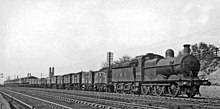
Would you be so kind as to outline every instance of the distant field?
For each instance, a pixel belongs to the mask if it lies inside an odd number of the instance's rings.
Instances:
[[[220,86],[201,86],[200,88],[200,92],[203,98],[204,97],[218,98],[220,98]]]

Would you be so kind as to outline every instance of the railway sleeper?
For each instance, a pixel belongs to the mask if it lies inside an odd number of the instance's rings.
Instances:
[[[186,100],[186,101],[197,101],[196,99],[192,99],[192,98],[173,98],[173,97],[162,97],[162,98],[167,98],[175,101],[175,100],[184,100],[185,101]],[[207,104],[204,105],[205,107],[207,106],[210,105],[211,102],[212,102],[212,100],[202,100],[208,102]],[[149,97],[153,97],[153,98],[159,98],[155,96],[149,96]],[[192,104],[193,107],[197,106],[194,103]],[[115,94],[117,96],[117,95],[124,95],[124,94]],[[187,102],[186,104],[188,104]],[[104,93],[101,93],[104,94]],[[211,101],[209,102],[209,101]],[[82,93],[83,94],[83,93]],[[109,94],[110,95],[110,94]],[[130,95],[129,95],[130,96]],[[135,95],[136,96],[136,95]],[[141,97],[142,97],[142,96]],[[160,98],[160,97],[159,97]],[[199,105],[198,106],[199,106]]]

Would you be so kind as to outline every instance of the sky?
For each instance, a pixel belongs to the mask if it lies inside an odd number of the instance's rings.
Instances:
[[[49,66],[55,67],[55,75],[59,75],[77,72],[81,71],[96,70],[100,68],[102,63],[106,61],[106,56],[108,51],[113,51],[115,60],[124,55],[128,55],[132,57],[148,53],[156,53],[164,56],[166,49],[173,49],[177,55],[179,50],[183,49],[183,44],[193,44],[201,42],[205,42],[220,47],[220,0],[0,0],[0,71],[4,76],[1,80],[2,83],[9,75],[12,80],[15,76],[24,77],[29,73],[38,77],[47,77],[49,73]]]

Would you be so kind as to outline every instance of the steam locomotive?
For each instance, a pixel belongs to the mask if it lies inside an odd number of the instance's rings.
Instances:
[[[54,88],[61,89],[97,91],[115,92],[119,93],[136,94],[150,95],[163,96],[170,96],[175,97],[179,95],[186,95],[189,97],[193,97],[197,94],[199,94],[199,89],[200,85],[210,85],[210,82],[206,80],[200,80],[197,75],[200,69],[200,63],[198,59],[194,56],[190,54],[190,45],[186,44],[184,46],[184,53],[174,58],[174,52],[172,49],[168,49],[165,54],[167,55],[164,57],[158,54],[148,53],[144,55],[137,56],[129,62],[113,65],[108,68],[103,68],[97,71],[90,71],[86,72],[82,71],[77,73],[71,73],[63,75],[59,75],[40,79],[32,77],[32,78],[29,77],[12,80],[8,80],[4,82],[5,86],[35,87]]]

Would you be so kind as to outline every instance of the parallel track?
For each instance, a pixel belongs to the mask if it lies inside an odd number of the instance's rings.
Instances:
[[[0,92],[6,95],[11,97],[13,101],[14,100],[15,100],[24,106],[25,108],[30,109],[35,109],[42,108],[42,107],[46,109],[50,108],[61,109],[71,109],[73,108],[69,107],[56,103],[46,100],[36,97],[21,93],[9,90],[3,90]],[[36,105],[36,104],[40,104],[41,105]],[[22,100],[19,100],[20,99]]]
[[[27,90],[37,91],[51,93],[56,93],[60,95],[61,96],[67,96],[71,97],[71,96],[75,97],[80,96],[94,98],[99,98],[99,99],[119,101],[131,103],[134,103],[144,105],[156,106],[170,108],[170,107],[183,108],[183,109],[187,107],[200,108],[206,109],[209,108],[220,108],[220,101],[219,99],[203,98],[192,98],[176,97],[178,98],[168,97],[150,96],[137,95],[125,94],[112,93],[102,92],[81,91],[71,90],[63,90],[49,89],[45,89],[31,88]],[[63,93],[65,94],[60,94]],[[85,98],[87,99],[89,98]]]
[[[60,92],[68,94],[72,94],[76,95],[93,97],[107,99],[117,100],[121,100],[133,102],[140,102],[146,104],[152,105],[156,104],[156,105],[160,104],[163,105],[167,105],[167,104],[172,106],[179,107],[184,106],[188,107],[205,108],[203,109],[210,108],[220,108],[220,99],[206,98],[195,98],[177,97],[176,98],[170,97],[150,96],[138,95],[126,94],[114,93],[100,92],[82,91],[73,91],[59,90],[55,90],[51,89],[53,90],[46,90],[49,92],[53,92],[60,93]],[[45,91],[45,89],[32,89],[35,90],[40,90]]]
[[[154,109],[167,109],[162,107],[156,106],[151,106],[142,104],[134,103],[124,102],[121,100],[111,100],[103,99],[95,97],[96,98],[92,97],[78,96],[76,95],[64,94],[53,92],[46,92],[41,90],[41,91],[26,89],[27,90],[21,89],[12,89],[17,92],[21,92],[29,95],[36,96],[40,96],[42,97],[60,101],[70,103],[78,103],[91,106],[92,107],[100,108],[113,109],[123,108],[126,109],[135,109],[133,108],[140,109],[149,109],[147,108]]]

